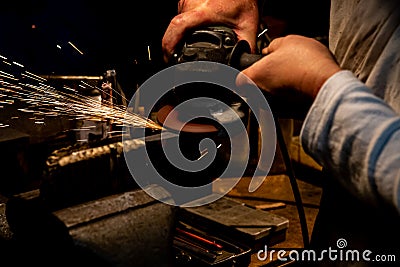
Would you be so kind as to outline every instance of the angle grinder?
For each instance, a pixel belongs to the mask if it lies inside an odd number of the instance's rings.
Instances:
[[[224,64],[236,69],[241,70],[246,68],[261,58],[262,54],[251,54],[250,46],[246,40],[238,40],[234,31],[228,27],[222,26],[211,26],[204,28],[195,30],[186,36],[178,53],[174,55],[173,63],[178,64],[187,62],[208,61]],[[219,100],[231,108],[241,119],[247,113],[245,103],[241,97],[233,94],[230,90],[214,84],[193,82],[188,84],[175,87],[165,98],[160,106],[157,117],[158,122],[167,128],[176,129],[181,125],[180,117],[193,114],[179,114],[172,108],[183,102],[198,97],[205,97]],[[208,120],[201,118],[192,121],[183,126],[180,130],[186,132],[214,132],[218,131],[215,121],[219,123],[229,123],[229,112],[213,101],[196,101],[189,110],[197,114],[210,114],[216,121]],[[183,69],[181,75],[194,71],[205,71],[196,69],[196,64],[191,68]],[[169,125],[165,125],[165,118],[171,111],[175,120],[169,120]]]
[[[228,124],[231,129],[248,128],[250,120],[250,110],[244,98],[234,93],[228,88],[208,82],[190,82],[172,88],[160,101],[155,110],[157,122],[170,131],[179,131],[181,143],[180,147],[183,154],[190,160],[195,161],[202,157],[202,152],[199,148],[199,142],[204,139],[212,139],[218,147],[216,158],[209,168],[197,173],[190,173],[190,179],[196,187],[200,183],[207,183],[215,177],[219,177],[231,158],[231,152],[232,142],[240,145],[244,133],[239,133],[235,136],[228,136],[225,128]],[[256,54],[251,54],[250,46],[246,40],[239,40],[232,29],[222,26],[214,26],[195,30],[186,36],[178,52],[174,56],[173,62],[177,67],[177,75],[189,76],[194,72],[208,72],[211,76],[219,72],[212,69],[198,69],[198,64],[181,64],[181,63],[209,61],[223,64],[239,70],[245,69],[263,56]],[[234,155],[242,161],[246,161],[245,155],[249,155],[250,146],[246,143],[241,151],[243,152],[243,160],[238,155]],[[169,169],[168,173],[181,173],[181,170],[173,170]],[[186,109],[177,108],[181,103],[186,103]],[[184,186],[193,184],[184,182]],[[200,100],[190,102],[195,98]],[[174,181],[174,183],[183,184],[180,182]],[[240,123],[241,127],[235,127]]]

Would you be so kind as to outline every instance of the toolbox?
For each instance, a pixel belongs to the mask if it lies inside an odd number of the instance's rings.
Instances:
[[[213,202],[209,203],[206,196],[204,200],[207,204],[194,207],[182,207],[178,210],[176,226],[173,244],[175,252],[175,256],[178,266],[249,266],[251,259],[251,254],[266,245],[271,246],[285,240],[289,222],[286,218],[279,216],[267,211],[255,209],[228,197],[224,196]]]

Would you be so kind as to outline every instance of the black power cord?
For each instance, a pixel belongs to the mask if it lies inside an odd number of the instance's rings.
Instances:
[[[288,175],[291,185],[299,217],[302,234],[304,248],[308,248],[310,244],[309,237],[308,228],[304,208],[302,201],[301,195],[295,174],[290,155],[288,151],[286,143],[284,139],[282,131],[281,126],[276,115],[274,115],[275,126],[277,134],[277,140],[280,146],[281,153],[285,164],[286,170],[286,174]]]

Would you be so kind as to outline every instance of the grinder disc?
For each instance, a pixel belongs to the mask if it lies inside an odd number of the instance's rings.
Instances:
[[[157,114],[157,121],[164,127],[173,130],[177,131],[181,131],[191,133],[211,133],[218,132],[218,130],[214,125],[206,123],[201,123],[192,121],[188,122],[183,122],[180,118],[179,110],[178,112],[172,105],[166,105],[161,107]],[[169,117],[166,124],[167,117]]]

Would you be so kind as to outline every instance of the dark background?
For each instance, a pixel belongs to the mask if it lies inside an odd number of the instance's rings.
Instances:
[[[0,54],[12,60],[22,64],[29,70],[40,75],[54,74],[61,75],[102,75],[106,70],[115,69],[120,80],[124,85],[125,90],[136,84],[136,80],[142,77],[144,71],[149,67],[148,46],[151,52],[151,65],[158,65],[162,63],[161,50],[161,42],[162,36],[170,20],[176,11],[177,1],[126,1],[122,0],[104,1],[82,0],[55,1],[47,0],[15,0],[11,1],[4,1],[0,10]],[[68,42],[72,42],[83,54],[78,53]],[[57,48],[58,44],[62,49]]]

